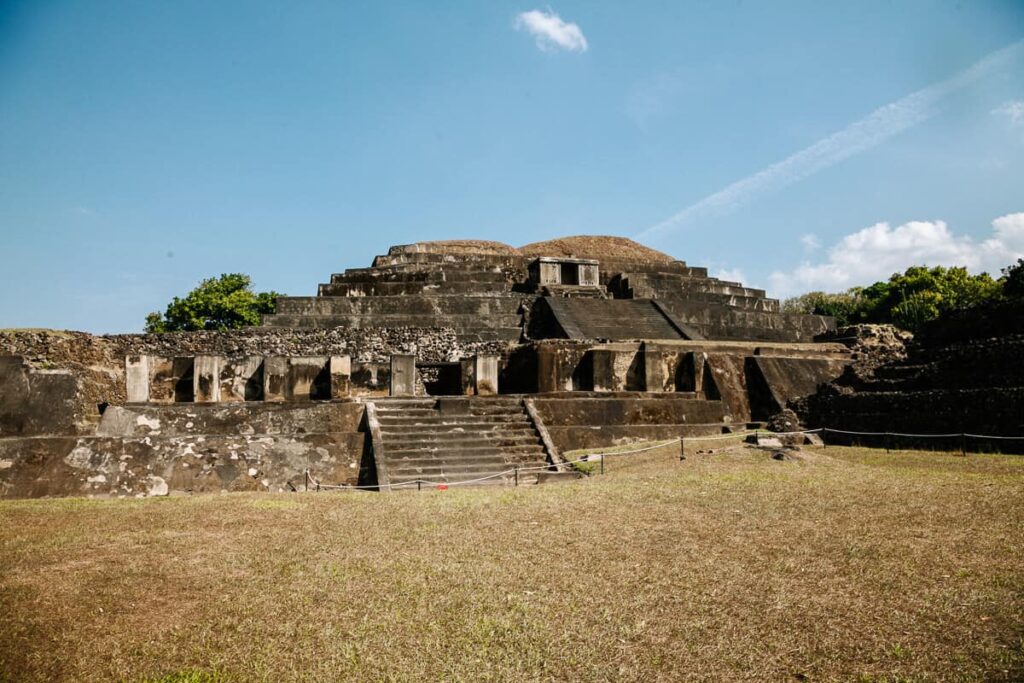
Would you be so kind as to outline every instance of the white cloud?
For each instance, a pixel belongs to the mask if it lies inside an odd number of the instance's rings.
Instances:
[[[665,220],[638,233],[633,239],[647,241],[681,225],[714,215],[730,212],[758,197],[787,187],[873,147],[896,135],[921,123],[937,113],[940,105],[945,99],[977,82],[1024,55],[1024,39],[991,54],[948,79],[922,89],[877,109],[864,118],[794,154],[687,207]]]
[[[744,273],[739,268],[721,268],[712,272],[711,276],[725,281],[745,283],[746,279]]]
[[[526,30],[535,38],[537,46],[544,51],[559,49],[577,52],[585,52],[588,48],[588,43],[580,27],[575,23],[563,21],[556,13],[549,11],[532,10],[518,14],[514,25],[517,30]]]
[[[1024,100],[1008,101],[991,112],[994,115],[1006,117],[1013,126],[1024,125]]]
[[[817,235],[810,233],[801,235],[800,242],[806,252],[812,252],[820,249],[822,245],[820,240]]]
[[[888,277],[913,265],[944,266],[965,266],[972,272],[986,271],[998,277],[1000,269],[1024,257],[1024,212],[1003,216],[992,221],[993,231],[990,237],[979,243],[967,235],[954,235],[944,221],[913,221],[893,228],[887,223],[878,223],[846,236],[828,251],[827,259],[820,263],[805,262],[791,272],[774,272],[770,277],[772,296],[785,297],[816,290],[840,291],[856,285],[865,286]]]

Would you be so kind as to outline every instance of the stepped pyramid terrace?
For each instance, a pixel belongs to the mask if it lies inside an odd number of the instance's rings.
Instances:
[[[51,495],[139,495],[248,489],[299,490],[312,481],[387,491],[428,482],[530,483],[569,476],[562,453],[575,449],[728,432],[768,418],[842,373],[851,360],[846,346],[825,340],[836,327],[829,317],[787,314],[764,291],[708,276],[707,271],[624,238],[580,236],[516,247],[488,241],[442,241],[393,246],[367,266],[333,274],[310,296],[279,297],[275,314],[265,316],[259,328],[222,332],[14,339],[0,365],[0,478],[0,495],[8,497]],[[38,347],[66,350],[60,362],[38,363]]]

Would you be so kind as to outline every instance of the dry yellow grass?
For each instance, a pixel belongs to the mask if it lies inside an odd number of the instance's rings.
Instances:
[[[0,503],[0,680],[261,680],[691,680],[930,681],[1021,680],[1024,675],[1024,458],[900,453],[834,448],[802,452],[797,461],[775,462],[762,452],[739,448],[636,466],[611,459],[605,475],[569,485],[393,494],[231,495],[134,501],[45,500]]]

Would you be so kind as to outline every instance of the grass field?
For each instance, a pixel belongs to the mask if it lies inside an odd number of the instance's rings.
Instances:
[[[120,501],[74,499],[0,502],[0,680],[158,680],[165,681],[410,680],[1007,681],[1024,679],[1024,457],[898,453],[836,448],[802,451],[794,461],[774,461],[761,451],[738,447],[679,461],[668,457],[636,466],[611,458],[604,476],[564,485],[395,493],[248,494]]]

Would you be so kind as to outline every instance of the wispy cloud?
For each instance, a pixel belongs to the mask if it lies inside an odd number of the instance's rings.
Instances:
[[[1016,100],[1007,102],[993,110],[992,114],[1007,118],[1011,124],[1015,126],[1020,125],[1024,125],[1024,100]]]
[[[743,271],[737,268],[719,268],[711,272],[711,276],[718,279],[730,282],[736,282],[743,283],[747,281]]]
[[[800,242],[806,252],[813,252],[821,248],[821,242],[817,235],[811,233],[801,235]]]
[[[565,21],[552,11],[531,10],[518,14],[514,25],[517,30],[525,30],[533,36],[539,49],[547,51],[558,49],[577,52],[585,52],[588,48],[588,43],[580,27],[575,23]]]
[[[1004,267],[1024,256],[1024,213],[1012,213],[993,220],[991,235],[979,242],[966,235],[955,235],[944,221],[914,221],[893,227],[887,223],[878,223],[847,235],[829,249],[820,263],[805,262],[790,272],[776,271],[770,275],[771,291],[774,296],[789,296],[815,290],[838,291],[857,285],[865,286],[887,278],[895,272],[901,272],[911,265],[946,266],[964,266],[974,272],[986,271],[995,276]]]
[[[650,239],[695,220],[732,211],[756,198],[784,188],[878,145],[888,139],[923,122],[937,113],[939,104],[952,95],[968,87],[1024,55],[1024,39],[990,54],[966,69],[945,80],[922,89],[877,109],[862,119],[798,152],[687,207],[665,220],[638,233],[636,239]]]

